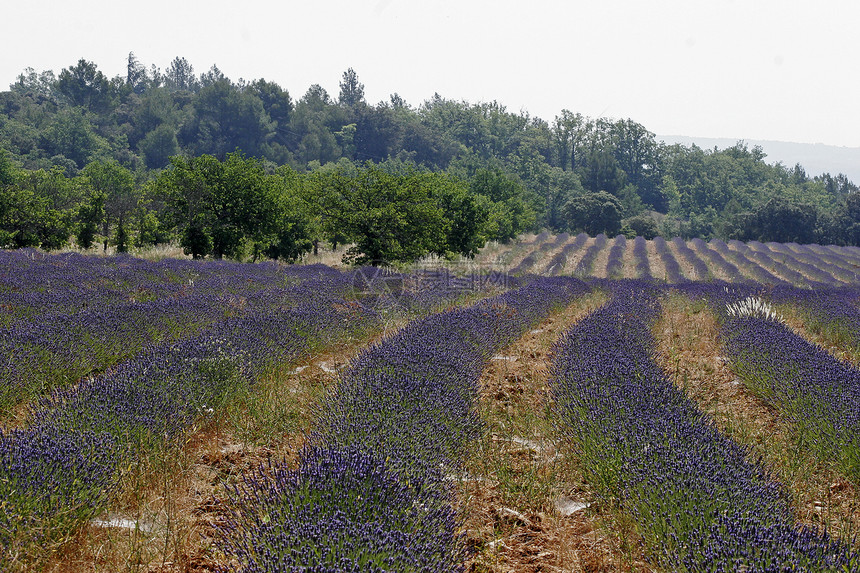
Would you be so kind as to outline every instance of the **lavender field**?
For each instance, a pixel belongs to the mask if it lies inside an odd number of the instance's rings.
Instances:
[[[860,249],[828,246],[542,234],[510,245],[491,245],[467,265],[397,271],[308,265],[250,264],[45,254],[34,250],[0,251],[0,570],[22,571],[860,571]]]

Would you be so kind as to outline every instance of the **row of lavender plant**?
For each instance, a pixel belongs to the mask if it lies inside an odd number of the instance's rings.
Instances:
[[[594,242],[589,246],[573,271],[573,275],[579,277],[587,277],[592,273],[596,257],[607,245],[608,239],[606,235],[602,233],[595,237]]]
[[[782,320],[762,298],[748,297],[741,302],[728,303],[722,313],[721,337],[734,370],[750,390],[777,409],[793,427],[800,444],[811,449],[822,459],[835,461],[839,469],[860,485],[860,369],[835,357],[819,346],[809,342],[786,326]],[[836,297],[810,296],[809,307],[823,319],[829,314],[835,322],[841,320],[856,325],[858,321],[857,306],[845,306],[845,300]],[[856,301],[856,291],[851,298]]]
[[[292,360],[325,340],[364,328],[374,320],[374,315],[361,307],[320,291],[337,292],[338,286],[322,289],[316,281],[307,281],[303,295],[306,302],[293,307],[259,309],[213,323],[193,337],[153,346],[111,371],[84,382],[72,390],[58,391],[34,407],[29,428],[0,434],[0,499],[4,499],[0,522],[0,545],[7,550],[1,558],[12,559],[16,551],[64,534],[75,525],[104,510],[123,468],[140,453],[169,442],[196,421],[209,415],[240,386],[251,383],[267,370]],[[335,281],[348,284],[350,278],[345,275]]]
[[[843,247],[834,245],[828,245],[823,248],[829,252],[833,253],[847,262],[855,266],[860,265],[860,249],[853,246],[847,246]]]
[[[841,286],[848,282],[841,280],[830,270],[837,267],[820,260],[816,260],[814,256],[798,254],[785,244],[769,242],[761,245],[761,248],[766,249],[772,258],[779,261],[792,270],[802,273],[808,279],[812,288]],[[837,273],[844,274],[841,268]],[[815,259],[815,263],[809,262]]]
[[[538,245],[538,247],[531,252],[515,267],[511,269],[510,274],[515,275],[521,275],[532,269],[540,260],[544,258],[546,252],[561,246],[569,239],[569,233],[560,233],[553,242],[545,241]]]
[[[606,269],[606,277],[612,279],[618,279],[622,278],[623,270],[623,258],[626,251],[626,237],[623,235],[617,235],[614,240],[608,255]]]
[[[686,280],[683,276],[679,265],[676,259],[668,249],[666,241],[659,236],[654,239],[655,250],[660,257],[663,263],[666,275],[665,280],[670,283],[679,283]]]
[[[686,243],[681,237],[673,237],[672,242],[680,256],[692,266],[696,276],[696,280],[703,281],[707,281],[710,275],[710,271],[705,263]]]
[[[298,267],[287,267],[273,263],[250,265],[220,261],[195,261],[171,259],[153,262],[122,255],[113,257],[86,256],[74,253],[50,254],[26,250],[0,251],[0,306],[5,312],[0,315],[0,325],[9,325],[19,320],[37,320],[44,315],[70,314],[88,308],[104,308],[112,305],[183,297],[194,291],[235,292],[243,293],[276,285],[285,286],[308,271]],[[312,270],[317,274],[323,273],[326,267],[314,265]]]
[[[860,275],[858,275],[859,264],[854,263],[836,253],[828,248],[814,244],[806,245],[799,245],[791,243],[787,245],[795,255],[812,264],[819,265],[838,278],[842,281],[851,284],[857,284],[860,280]]]
[[[450,476],[457,473],[466,444],[481,433],[480,419],[475,412],[479,375],[492,355],[553,309],[588,291],[583,282],[568,277],[538,278],[526,286],[463,309],[450,310],[412,323],[361,354],[341,377],[336,392],[326,399],[318,424],[295,470],[282,461],[246,478],[233,494],[238,510],[224,531],[224,551],[240,562],[243,573],[285,571],[390,571],[433,572],[462,570],[464,545],[452,499]]]
[[[735,283],[745,282],[748,280],[742,274],[737,266],[726,260],[729,250],[725,242],[718,239],[714,239],[708,244],[701,239],[696,238],[691,241],[695,250],[711,264],[720,269],[726,277],[728,282]]]
[[[856,266],[853,270],[836,258],[823,253],[817,253],[807,245],[801,245],[794,243],[768,243],[768,246],[773,250],[780,253],[789,254],[794,257],[796,261],[810,271],[814,268],[827,273],[842,283],[850,284],[858,282],[858,277],[856,271]]]
[[[736,240],[732,240],[728,242],[729,250],[722,254],[732,261],[754,281],[762,284],[783,285],[790,284],[785,281],[777,277],[760,264],[752,260],[747,256],[751,251],[744,243]]]
[[[792,288],[774,289],[766,295],[780,308],[786,305],[798,311],[803,319],[804,327],[813,333],[822,336],[827,344],[860,352],[860,293],[856,285],[836,288],[822,288],[813,290]]]
[[[645,280],[653,278],[647,252],[647,240],[642,236],[637,236],[634,240],[633,254],[635,262],[635,269],[637,278]]]
[[[570,255],[575,252],[581,249],[587,241],[589,237],[586,233],[580,233],[559,252],[551,260],[546,269],[546,274],[552,276],[556,276],[560,274],[564,268]]]
[[[747,244],[747,256],[752,260],[765,267],[770,269],[784,281],[795,286],[811,288],[826,287],[830,285],[809,279],[801,273],[787,264],[783,257],[779,261],[771,257],[770,250],[767,246],[758,241],[749,241]]]
[[[299,303],[308,290],[301,288],[292,293],[288,284],[316,279],[316,285],[331,284],[331,269],[321,266],[307,267],[274,273],[277,268],[270,265],[243,265],[248,271],[222,277],[211,276],[195,284],[185,285],[182,291],[171,296],[143,302],[123,301],[84,308],[71,313],[51,312],[16,322],[0,330],[0,354],[4,359],[0,367],[0,416],[17,403],[55,388],[61,388],[77,382],[85,376],[102,371],[119,363],[152,344],[189,336],[203,327],[248,309],[287,306]],[[141,287],[158,290],[159,282],[142,282]]]
[[[386,273],[383,281],[376,269],[364,268],[351,273],[327,272],[325,277],[305,281],[276,295],[264,291],[234,316],[210,324],[194,336],[170,343],[154,345],[110,371],[86,381],[73,390],[58,391],[34,407],[30,427],[0,434],[0,495],[3,511],[0,515],[0,563],[13,559],[15,552],[62,535],[106,508],[123,469],[142,452],[167,445],[196,421],[208,417],[237,390],[328,341],[363,332],[379,323],[378,309],[397,305],[408,315],[445,305],[466,294],[465,287],[494,291],[500,284],[494,281],[470,281],[467,285],[447,277],[425,276],[410,286],[413,277]]]
[[[649,325],[660,309],[654,290],[644,283],[616,284],[611,302],[576,324],[557,344],[551,385],[561,432],[576,444],[578,455],[588,481],[608,503],[619,502],[621,509],[633,517],[648,548],[648,559],[672,571],[844,571],[860,566],[860,556],[838,541],[794,523],[787,495],[762,466],[749,460],[749,452],[719,432],[715,424],[661,370],[651,357],[655,351]]]

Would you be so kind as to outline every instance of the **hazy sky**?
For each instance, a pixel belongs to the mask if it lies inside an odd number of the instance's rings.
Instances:
[[[860,147],[860,3],[855,0],[586,0],[528,0],[328,0],[265,2],[260,0],[191,2],[159,0],[131,2],[120,0],[29,0],[5,5],[0,26],[0,89],[5,89],[26,67],[57,72],[84,57],[109,76],[124,74],[129,50],[144,64],[166,68],[175,56],[184,56],[200,74],[215,63],[231,80],[265,78],[278,83],[299,100],[311,84],[319,83],[336,98],[341,74],[349,67],[355,68],[370,103],[386,100],[395,91],[416,108],[436,92],[447,98],[475,102],[496,100],[514,112],[522,110],[549,121],[564,108],[593,117],[631,118],[657,134],[778,140]]]

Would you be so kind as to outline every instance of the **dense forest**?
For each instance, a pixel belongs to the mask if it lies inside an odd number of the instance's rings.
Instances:
[[[347,259],[358,263],[411,260],[428,253],[473,255],[487,240],[507,241],[523,232],[539,230],[656,236],[671,236],[809,243],[860,244],[860,197],[857,186],[842,174],[810,177],[801,166],[769,165],[762,150],[740,142],[724,150],[664,144],[636,121],[590,118],[564,109],[550,122],[523,112],[513,114],[497,103],[453,101],[436,94],[415,108],[393,93],[388,101],[369,103],[355,70],[344,71],[336,98],[315,84],[297,101],[279,84],[263,79],[232,81],[215,66],[199,75],[187,60],[177,57],[166,70],[145,66],[129,53],[127,75],[109,78],[86,59],[58,72],[25,70],[0,98],[0,247],[60,248],[72,241],[86,249],[97,244],[121,250],[176,240],[194,257],[256,258],[262,256],[294,260],[322,244],[353,244]]]

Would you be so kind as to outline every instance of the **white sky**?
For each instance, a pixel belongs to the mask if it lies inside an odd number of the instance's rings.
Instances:
[[[518,0],[305,0],[276,3],[259,0],[190,2],[161,0],[130,2],[123,0],[25,0],[4,6],[0,32],[0,89],[6,89],[26,67],[57,72],[85,57],[110,77],[124,73],[129,50],[144,64],[166,68],[175,56],[184,56],[200,74],[214,63],[232,80],[264,78],[281,84],[297,101],[311,84],[319,83],[335,98],[342,72],[352,66],[365,86],[368,102],[377,103],[396,91],[411,105],[416,107],[436,92],[447,98],[472,102],[497,100],[513,112],[524,110],[549,122],[564,108],[593,117],[631,118],[657,134],[791,141],[860,147],[860,3],[855,0]]]

